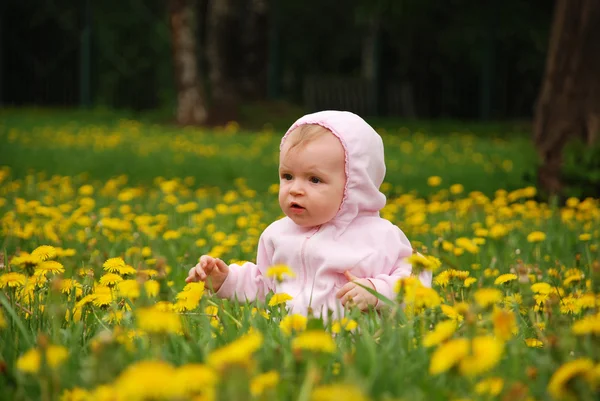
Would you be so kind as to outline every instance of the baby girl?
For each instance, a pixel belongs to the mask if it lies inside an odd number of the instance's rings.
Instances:
[[[218,297],[252,301],[256,299],[263,300],[269,292],[286,293],[293,297],[287,307],[294,313],[324,315],[329,311],[340,314],[344,307],[352,305],[364,310],[383,306],[378,298],[364,288],[370,288],[390,299],[394,299],[393,287],[398,280],[411,274],[411,265],[404,260],[412,254],[411,245],[404,233],[396,226],[379,216],[379,211],[386,205],[386,196],[378,190],[385,177],[384,145],[381,138],[373,128],[357,115],[349,112],[325,111],[304,116],[296,121],[282,138],[280,149],[279,175],[280,181],[279,204],[286,217],[274,222],[264,230],[259,240],[256,263],[230,264],[204,254],[197,265],[190,270],[186,282],[210,280],[210,284]],[[289,266],[296,275],[280,282],[266,275],[267,268],[280,264]],[[431,286],[431,272],[423,271],[418,278],[426,286]]]

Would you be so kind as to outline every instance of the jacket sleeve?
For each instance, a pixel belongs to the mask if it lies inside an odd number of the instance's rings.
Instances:
[[[378,274],[368,280],[375,286],[375,290],[387,298],[393,301],[396,296],[394,289],[396,284],[399,279],[410,276],[412,272],[412,266],[405,259],[410,257],[413,251],[408,240],[402,231],[398,229],[400,235],[395,244],[388,244],[388,250],[392,250],[396,253],[395,258],[395,262],[390,272],[385,274]],[[431,287],[432,281],[432,273],[429,271],[424,271],[419,274],[419,281],[426,287]],[[376,309],[384,305],[378,300]]]
[[[272,265],[272,259],[273,253],[272,242],[268,240],[268,236],[265,230],[259,240],[257,255],[257,264],[247,262],[241,265],[235,264],[229,265],[229,273],[216,295],[221,298],[237,299],[241,301],[254,301],[255,299],[264,300],[266,295],[271,288],[271,280],[266,277],[264,273],[268,267]]]

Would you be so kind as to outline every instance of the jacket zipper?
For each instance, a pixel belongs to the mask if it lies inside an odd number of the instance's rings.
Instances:
[[[301,288],[305,288],[307,283],[308,272],[306,263],[305,252],[306,246],[309,240],[320,231],[321,226],[319,226],[314,232],[309,235],[305,237],[301,249],[301,258],[303,270],[302,273],[303,275],[301,280],[302,284]],[[313,288],[311,288],[309,303],[308,307],[310,309],[312,301],[312,294]],[[314,288],[314,281],[313,286]]]

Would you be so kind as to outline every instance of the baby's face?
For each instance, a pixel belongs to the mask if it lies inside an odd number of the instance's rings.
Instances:
[[[346,182],[344,149],[338,138],[328,132],[300,147],[289,149],[290,145],[285,143],[281,151],[279,172],[280,178],[279,203],[284,213],[297,224],[303,227],[311,227],[318,226],[327,222],[334,218],[338,211],[342,201]]]

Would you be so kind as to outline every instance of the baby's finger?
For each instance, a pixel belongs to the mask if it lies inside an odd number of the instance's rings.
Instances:
[[[368,308],[368,304],[365,300],[361,300],[358,304],[357,302],[357,307],[362,311],[366,311]]]
[[[353,289],[349,291],[342,297],[342,305],[347,305],[345,304],[352,301],[353,302],[357,301],[355,299],[355,298],[358,294],[356,290],[354,289]]]
[[[229,267],[225,262],[218,258],[215,261],[215,265],[217,269],[221,272],[226,272],[228,271]]]
[[[346,270],[344,273],[345,277],[350,281],[353,281],[358,280],[358,277],[354,276],[349,270]]]
[[[209,265],[211,261],[215,261],[214,260],[211,256],[207,255],[202,255],[200,258],[199,263],[202,268],[204,268],[208,265]]]
[[[356,287],[356,284],[351,282],[350,283],[346,283],[337,293],[336,296],[337,298],[341,298],[349,291]]]
[[[203,272],[205,275],[206,276],[210,276],[214,270],[216,265],[215,261],[216,260],[212,259],[207,262],[206,266],[204,266],[203,271]]]

